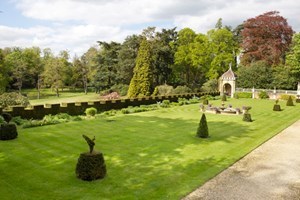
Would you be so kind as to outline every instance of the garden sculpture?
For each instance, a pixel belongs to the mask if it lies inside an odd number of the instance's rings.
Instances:
[[[84,139],[85,139],[89,146],[90,152],[91,153],[92,153],[94,148],[95,142],[94,143],[95,139],[95,135],[93,139],[91,139],[85,135],[82,135]]]

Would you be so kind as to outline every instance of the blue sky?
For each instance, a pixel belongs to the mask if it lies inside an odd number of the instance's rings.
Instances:
[[[219,18],[223,18],[223,24],[234,27],[246,20],[269,11],[278,10],[281,16],[287,18],[288,22],[296,32],[300,32],[300,5],[297,0],[230,0],[217,0],[213,1],[207,0],[0,0],[0,7],[0,48],[17,46],[25,48],[26,47],[38,46],[42,49],[50,47],[55,54],[62,50],[68,50],[72,56],[76,55],[80,56],[87,51],[89,47],[96,45],[96,41],[115,41],[122,42],[126,36],[140,33],[149,26],[154,26],[158,29],[163,28],[171,28],[175,27],[179,30],[185,27],[189,27],[197,32],[205,33],[210,29],[212,29]]]

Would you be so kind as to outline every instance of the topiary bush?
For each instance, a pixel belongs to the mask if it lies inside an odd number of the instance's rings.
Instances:
[[[202,105],[208,105],[209,103],[208,99],[204,99],[202,103],[204,104]]]
[[[292,98],[292,100],[295,100],[297,98],[295,96],[286,94],[281,94],[280,97],[281,100],[289,100],[287,99]]]
[[[243,117],[243,119],[242,120],[246,122],[252,122],[251,113],[250,115],[249,110],[253,107],[249,106],[243,106],[243,108],[242,108],[244,112]]]
[[[273,111],[281,111],[281,108],[279,104],[278,103],[278,99],[277,101],[276,99],[275,104],[273,107]]]
[[[262,99],[268,99],[269,97],[268,93],[265,91],[260,91],[259,94],[259,98]]]
[[[97,112],[97,109],[93,107],[89,108],[88,107],[85,111],[85,114],[88,116],[95,116]]]
[[[293,100],[291,96],[290,95],[287,101],[286,106],[294,106]]]
[[[16,125],[11,123],[10,122],[11,118],[12,119],[11,115],[7,113],[3,113],[0,120],[0,140],[11,140],[17,138],[18,134]]]
[[[222,101],[227,101],[227,99],[226,94],[223,94],[221,100]]]
[[[197,136],[201,138],[208,138],[209,134],[208,129],[206,117],[204,113],[203,113],[201,117],[197,131]]]
[[[297,98],[296,101],[296,103],[300,103],[300,98]]]
[[[89,152],[81,153],[77,163],[75,173],[76,171],[76,176],[81,179],[86,181],[90,181],[100,179],[105,177],[107,170],[106,172],[106,167],[104,158],[102,153],[94,151],[95,140],[95,136],[93,139],[91,139],[83,134],[84,139],[85,139],[89,146]]]
[[[0,140],[11,140],[17,138],[18,134],[16,125],[14,124],[9,124],[5,123],[0,125]]]

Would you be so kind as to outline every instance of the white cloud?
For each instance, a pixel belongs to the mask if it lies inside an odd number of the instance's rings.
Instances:
[[[0,26],[0,47],[11,46],[39,46],[43,48],[49,47],[56,52],[67,49],[73,54],[75,53],[80,55],[99,40],[104,41],[116,41],[120,42],[128,35],[135,33],[140,33],[142,29],[148,26],[164,27],[165,23],[169,23],[166,27],[178,27],[178,29],[189,27],[198,32],[206,33],[207,30],[212,29],[219,18],[223,18],[223,24],[232,26],[233,28],[249,18],[254,17],[268,11],[277,10],[283,16],[288,19],[289,24],[299,33],[300,27],[299,15],[300,5],[297,0],[270,0],[266,1],[256,0],[218,0],[214,1],[204,0],[95,0],[13,0],[21,13],[28,18],[39,20],[43,25],[38,25],[28,28],[20,28],[16,27]],[[49,22],[49,26],[45,24]]]

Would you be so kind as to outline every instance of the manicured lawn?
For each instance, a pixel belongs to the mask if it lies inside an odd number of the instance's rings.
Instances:
[[[83,90],[78,89],[75,92],[74,90],[70,91],[69,89],[65,89],[59,93],[60,95],[61,96],[57,97],[55,92],[50,89],[41,89],[41,98],[37,100],[37,90],[35,89],[26,89],[21,92],[28,96],[31,105],[46,104],[52,104],[70,102],[80,102],[98,100],[100,99],[100,95],[95,93],[96,92],[88,92],[88,94],[84,94]]]
[[[280,112],[272,112],[274,102],[269,100],[231,99],[226,102],[232,104],[234,108],[246,105],[252,106],[251,112],[254,123],[242,122],[242,115],[238,116],[206,114],[210,135],[209,139],[196,138],[195,134],[201,115],[198,104],[177,107],[149,112],[105,118],[27,129],[20,129],[18,139],[11,141],[0,141],[0,199],[73,199],[179,199],[187,194],[229,166],[262,143],[270,138],[300,118],[300,105],[292,107],[286,107],[284,102],[279,102],[284,110]],[[75,177],[75,168],[80,152],[88,151],[88,147],[81,134],[96,136],[96,150],[101,150],[105,156],[108,174],[104,179],[91,182],[86,182],[79,180]],[[213,105],[220,105],[220,101],[212,101]]]

